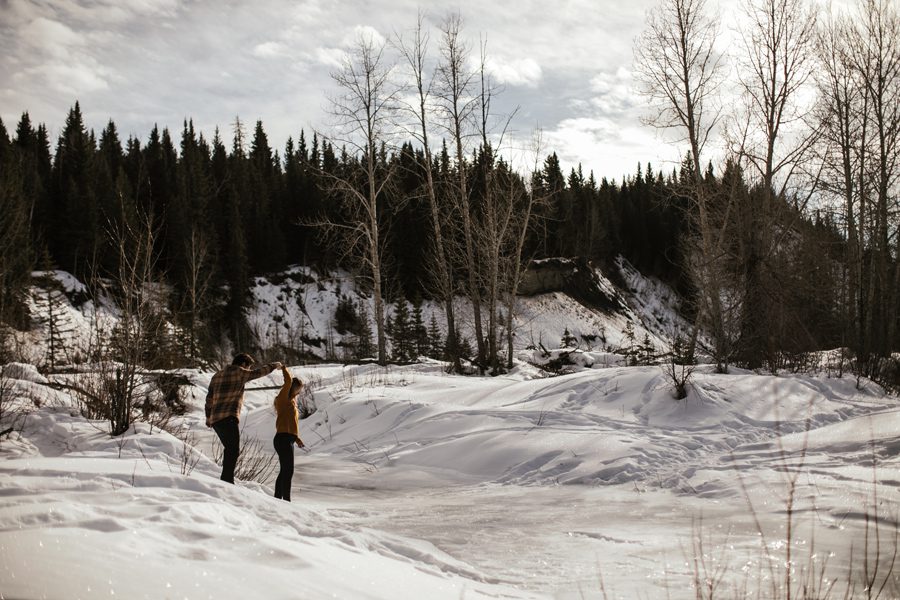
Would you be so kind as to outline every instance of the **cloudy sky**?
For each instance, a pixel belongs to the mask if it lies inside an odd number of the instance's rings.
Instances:
[[[543,129],[546,152],[557,151],[566,168],[580,162],[599,176],[621,177],[647,161],[671,169],[678,151],[641,123],[642,101],[631,91],[632,42],[642,29],[645,11],[655,0],[582,0],[494,2],[463,0],[455,4],[398,0],[264,0],[242,2],[234,0],[0,0],[0,116],[10,131],[26,109],[34,121],[47,123],[54,143],[69,108],[79,99],[88,126],[99,130],[112,117],[124,138],[131,134],[145,140],[154,123],[169,127],[177,138],[184,118],[193,118],[196,127],[210,136],[217,124],[227,140],[236,115],[249,126],[261,119],[274,147],[281,148],[289,135],[326,127],[327,94],[335,90],[329,75],[336,59],[361,30],[373,30],[386,38],[413,27],[420,7],[433,27],[452,9],[461,12],[465,34],[477,48],[479,36],[486,36],[493,79],[505,87],[497,110],[508,111],[519,106],[508,151],[523,154],[535,126]]]

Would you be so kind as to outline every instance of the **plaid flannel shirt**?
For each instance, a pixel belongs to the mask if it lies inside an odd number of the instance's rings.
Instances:
[[[247,382],[267,375],[274,370],[275,365],[270,363],[251,369],[230,365],[213,375],[209,385],[205,406],[206,418],[206,423],[208,427],[228,417],[238,418],[242,409],[244,387]]]

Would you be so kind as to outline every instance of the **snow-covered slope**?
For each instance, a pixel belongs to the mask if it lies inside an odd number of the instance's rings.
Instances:
[[[657,279],[645,277],[621,257],[616,262],[619,277],[627,284],[622,290],[597,268],[581,284],[596,288],[588,291],[610,300],[610,306],[601,306],[588,300],[579,301],[560,289],[518,297],[514,322],[514,347],[517,351],[530,347],[557,348],[567,329],[582,350],[614,351],[646,339],[660,352],[666,351],[676,335],[687,336],[691,326],[681,315],[681,300],[669,287]],[[372,300],[362,292],[348,273],[337,271],[324,278],[306,267],[295,267],[274,278],[256,278],[251,290],[254,300],[249,318],[251,327],[264,346],[288,344],[321,357],[325,356],[329,335],[337,344],[342,337],[332,330],[338,299],[343,295],[366,305],[368,314],[373,314]],[[455,308],[462,335],[474,339],[473,308],[463,299],[458,299]],[[435,313],[440,327],[444,325],[443,310],[433,302],[424,301],[423,313],[426,324]],[[396,307],[388,303],[387,314],[392,314]],[[626,338],[630,327],[634,339]],[[311,346],[309,339],[319,340]]]
[[[182,425],[195,432],[193,445],[140,423],[123,438],[110,439],[102,424],[80,418],[69,395],[48,389],[33,371],[20,366],[7,373],[16,397],[32,410],[22,433],[0,443],[0,593],[12,598],[185,598],[306,597],[310,598],[643,597],[694,598],[696,539],[706,544],[700,553],[725,572],[722,587],[745,586],[753,597],[774,597],[770,572],[783,581],[786,500],[791,474],[797,474],[792,568],[820,567],[827,556],[829,577],[856,574],[868,527],[878,516],[885,541],[894,535],[899,487],[900,414],[894,401],[870,384],[860,391],[851,379],[698,372],[688,399],[675,402],[658,367],[587,368],[567,376],[547,379],[525,364],[503,378],[447,376],[436,363],[397,368],[327,365],[292,369],[313,387],[318,411],[300,424],[307,451],[297,454],[293,504],[274,500],[269,487],[254,483],[222,484],[211,460],[213,435],[202,425],[202,402],[211,373],[185,372],[194,383]],[[256,438],[269,450],[274,429],[271,390],[248,391],[242,418],[244,443]],[[182,475],[182,456],[202,453],[194,471]],[[898,575],[891,575],[885,598],[900,595]],[[271,376],[248,387],[278,384]]]
[[[685,335],[691,327],[681,315],[681,301],[670,288],[658,280],[643,276],[621,257],[616,263],[617,279],[626,282],[622,289],[599,270],[593,269],[581,283],[587,293],[610,299],[609,305],[603,306],[585,299],[580,301],[560,288],[518,298],[514,323],[514,346],[516,351],[531,347],[557,348],[567,329],[582,350],[613,351],[648,340],[659,352],[666,351],[675,335]],[[309,267],[295,266],[281,273],[254,278],[250,287],[251,301],[247,316],[248,323],[262,348],[290,348],[300,356],[341,358],[341,334],[335,331],[335,315],[339,300],[344,297],[364,305],[369,315],[373,314],[373,301],[349,273],[337,270],[324,276]],[[50,364],[50,325],[51,311],[57,338],[56,365],[83,361],[115,325],[118,313],[114,304],[104,297],[99,303],[91,299],[84,284],[63,271],[35,272],[29,295],[29,309],[36,326],[31,332],[17,334],[21,359],[40,365]],[[456,303],[456,312],[462,335],[473,341],[474,325],[471,306],[461,297]],[[433,302],[423,301],[423,319],[427,325],[434,314],[442,335],[446,335],[442,308]],[[393,314],[395,305],[387,304],[387,316]]]

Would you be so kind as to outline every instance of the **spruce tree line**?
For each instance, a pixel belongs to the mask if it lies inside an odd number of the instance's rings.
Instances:
[[[122,141],[112,120],[99,135],[87,129],[76,101],[53,150],[45,125],[34,126],[26,112],[12,135],[0,124],[0,192],[3,198],[0,315],[7,327],[30,327],[23,299],[33,269],[51,266],[71,272],[87,283],[117,273],[117,253],[110,250],[107,232],[148,216],[156,229],[157,279],[169,288],[168,315],[181,327],[183,355],[197,361],[225,337],[241,348],[255,347],[245,317],[252,277],[277,272],[293,264],[311,265],[321,271],[341,267],[356,273],[360,265],[320,239],[316,221],[347,222],[348,216],[328,192],[327,178],[358,169],[360,159],[314,134],[310,141],[303,131],[280,151],[271,148],[263,124],[257,121],[250,137],[239,119],[232,124],[228,143],[218,129],[209,141],[186,120],[177,143],[168,129],[153,128],[145,142],[133,137]],[[683,240],[691,234],[690,203],[682,194],[686,178],[694,178],[689,164],[665,174],[647,165],[618,181],[586,175],[580,165],[565,174],[555,153],[549,154],[527,182],[482,145],[463,164],[475,204],[483,202],[481,181],[487,176],[547,199],[537,206],[522,252],[529,259],[579,255],[608,268],[620,254],[646,274],[660,277],[689,297],[694,291]],[[385,234],[382,284],[388,299],[407,311],[392,317],[390,332],[396,360],[410,360],[418,354],[437,355],[434,340],[437,324],[408,309],[405,299],[431,298],[430,277],[431,227],[428,202],[422,192],[426,161],[425,152],[410,142],[393,152],[382,147],[375,157],[377,168],[401,174],[382,193],[377,219]],[[772,310],[780,347],[807,350],[841,343],[840,272],[846,251],[843,237],[828,217],[790,214],[794,244],[783,256],[782,282],[789,291]],[[431,171],[439,194],[454,187],[460,176],[445,143],[432,154]],[[702,178],[713,191],[738,188],[748,197],[754,193],[736,168],[717,176],[710,167]],[[355,323],[346,326],[369,352],[372,339]],[[740,209],[730,214],[734,234],[725,237],[740,246]],[[787,216],[792,206],[782,197],[779,205]],[[453,272],[456,279],[465,277],[463,266]]]

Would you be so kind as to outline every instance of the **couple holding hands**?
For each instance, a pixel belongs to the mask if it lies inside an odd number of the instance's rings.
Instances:
[[[234,473],[240,450],[239,416],[242,410],[244,387],[247,382],[267,375],[280,368],[285,380],[274,401],[276,416],[276,432],[272,443],[279,458],[280,469],[275,486],[275,497],[290,501],[291,483],[294,469],[293,444],[303,449],[304,445],[299,436],[299,413],[295,399],[303,387],[303,381],[293,376],[282,363],[276,362],[254,367],[255,361],[249,354],[242,353],[235,356],[232,364],[214,374],[210,382],[205,406],[206,425],[213,428],[221,441],[224,449],[221,480],[234,484]]]

